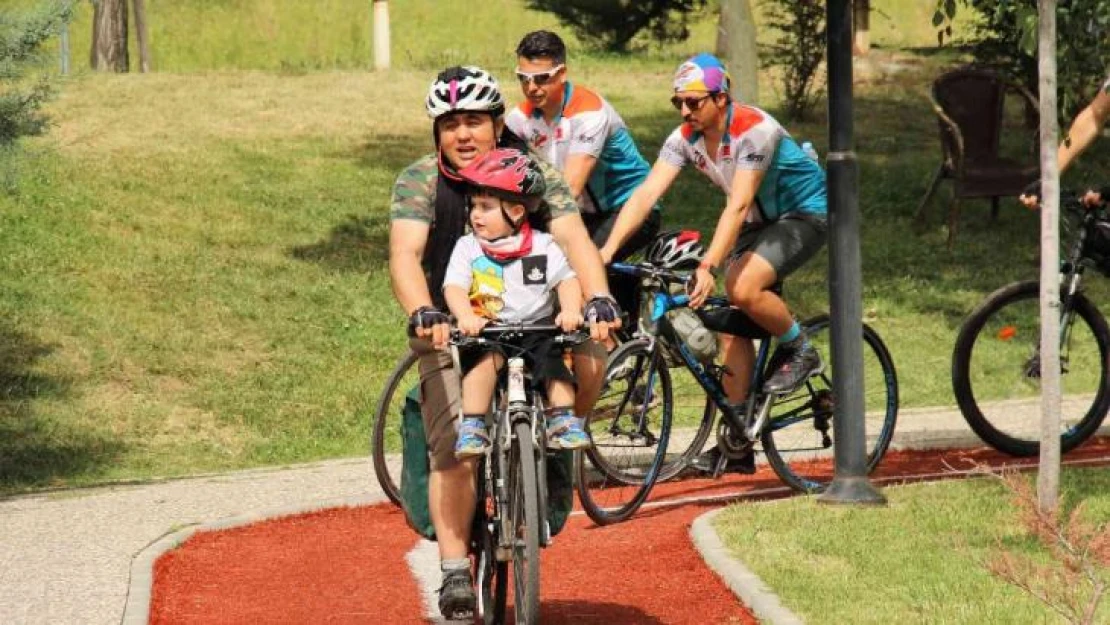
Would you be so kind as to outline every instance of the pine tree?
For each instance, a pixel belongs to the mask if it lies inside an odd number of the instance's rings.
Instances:
[[[42,45],[61,31],[72,14],[72,2],[68,0],[50,0],[36,9],[22,14],[13,12],[0,13],[0,148],[11,148],[20,137],[40,134],[45,130],[47,121],[39,109],[52,93],[50,81],[44,76],[35,77],[31,75],[44,67],[46,61]]]

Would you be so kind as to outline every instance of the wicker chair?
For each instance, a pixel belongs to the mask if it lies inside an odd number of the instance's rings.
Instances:
[[[925,210],[942,179],[953,179],[954,187],[948,211],[948,248],[952,247],[957,229],[960,200],[972,198],[991,198],[992,206],[991,217],[997,219],[1000,197],[1016,197],[1028,184],[1039,176],[1039,167],[1035,160],[1035,152],[1030,152],[1029,163],[999,156],[999,148],[1007,92],[1015,92],[1025,101],[1025,125],[1035,146],[1037,101],[1025,88],[985,69],[965,68],[943,74],[934,81],[931,100],[938,120],[943,158],[917,211],[915,219],[920,227],[924,222]]]

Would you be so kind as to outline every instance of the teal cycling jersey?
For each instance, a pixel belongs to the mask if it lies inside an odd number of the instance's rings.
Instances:
[[[716,158],[709,158],[702,134],[684,123],[668,137],[660,151],[659,159],[681,169],[690,162],[726,193],[730,193],[732,180],[737,170],[756,170],[765,172],[756,196],[759,211],[749,211],[748,221],[774,221],[790,214],[803,214],[824,218],[827,214],[827,191],[825,173],[816,161],[807,155],[785,128],[767,113],[755,107],[733,103],[727,112],[726,131],[717,150]]]
[[[557,169],[563,172],[568,157],[579,154],[588,155],[598,159],[587,182],[587,191],[580,197],[580,209],[584,212],[608,213],[618,211],[647,176],[650,167],[639,151],[623,120],[611,105],[594,91],[566,82],[562,109],[549,124],[544,118],[542,111],[528,102],[521,103],[506,116],[506,125],[518,136],[525,140],[533,151]]]

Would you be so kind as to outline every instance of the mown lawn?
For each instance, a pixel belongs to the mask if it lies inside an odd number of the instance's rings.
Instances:
[[[1049,552],[1020,522],[1012,492],[995,479],[971,479],[884,488],[889,505],[882,508],[858,508],[821,505],[813,497],[731,506],[715,519],[715,527],[733,556],[741,560],[780,596],[784,606],[811,623],[964,623],[1001,624],[1065,622],[1040,602],[991,574],[986,566],[1003,552],[1030,558],[1042,565],[1051,562]],[[1065,469],[1061,480],[1062,506],[1066,512],[1082,501],[1082,519],[1097,527],[1110,522],[1110,469]],[[1104,599],[1094,623],[1110,620],[1110,606]],[[1060,581],[1041,578],[1031,581],[1060,590]],[[1087,584],[1077,581],[1073,589],[1083,597],[1090,597]],[[1099,569],[1104,580],[1110,571]]]

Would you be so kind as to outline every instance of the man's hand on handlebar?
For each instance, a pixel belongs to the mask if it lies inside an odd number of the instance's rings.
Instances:
[[[432,306],[421,306],[411,313],[408,323],[409,335],[428,339],[436,349],[441,349],[446,347],[450,332],[450,319],[448,315]]]
[[[619,304],[608,294],[596,294],[587,301],[583,312],[584,318],[590,325],[590,333],[592,339],[599,342],[606,341],[611,331],[621,327],[622,323],[621,310]]]
[[[687,284],[687,292],[690,298],[690,306],[693,308],[698,308],[702,306],[706,300],[713,292],[715,288],[715,278],[708,266],[700,265],[692,275],[690,280]]]

